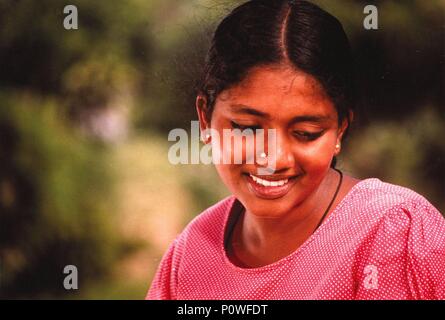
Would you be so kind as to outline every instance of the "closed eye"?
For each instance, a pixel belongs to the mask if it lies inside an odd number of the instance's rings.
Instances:
[[[243,125],[236,123],[233,121],[231,121],[231,124],[232,128],[242,130],[242,131],[248,129],[252,129],[250,130],[254,131],[258,129],[261,129],[261,126],[255,125]]]
[[[323,135],[324,131],[315,132],[301,131],[294,131],[293,134],[299,139],[303,141],[313,141],[317,139],[321,136]]]

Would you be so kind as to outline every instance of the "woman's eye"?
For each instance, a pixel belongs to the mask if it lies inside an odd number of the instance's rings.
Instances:
[[[323,133],[323,131],[317,132],[299,131],[294,131],[294,135],[298,138],[304,141],[313,141],[320,137]]]
[[[244,125],[238,124],[232,121],[231,120],[231,124],[232,128],[241,130],[242,131],[248,129],[249,129],[255,132],[255,130],[260,129],[261,129],[261,127],[257,125]]]

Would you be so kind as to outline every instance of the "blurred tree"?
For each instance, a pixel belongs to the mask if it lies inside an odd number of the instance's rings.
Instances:
[[[27,0],[12,1],[0,0],[0,59],[3,63],[0,79],[0,86],[7,88],[25,89],[42,94],[49,94],[60,98],[60,103],[69,107],[68,112],[72,119],[80,121],[91,113],[95,113],[99,109],[107,108],[119,96],[130,97],[141,82],[142,73],[150,71],[151,51],[150,13],[154,2],[136,0],[121,2],[95,1],[80,0],[69,2],[78,8],[79,18],[79,30],[65,30],[63,26],[63,9],[66,3],[59,0],[43,0],[38,2]]]
[[[445,213],[445,139],[445,116],[430,107],[424,107],[409,117],[401,121],[390,120],[373,123],[366,128],[353,134],[347,148],[344,152],[344,161],[340,161],[340,166],[350,171],[358,177],[379,177],[393,183],[408,187],[426,196],[441,212]]]
[[[106,278],[110,273],[112,265],[120,256],[125,240],[115,237],[116,232],[114,219],[112,178],[109,174],[105,161],[106,149],[78,138],[57,117],[56,107],[53,102],[35,97],[13,98],[0,95],[0,128],[0,214],[1,222],[0,245],[1,277],[0,296],[9,298],[18,297],[62,297],[70,293],[64,290],[62,273],[65,265],[72,264],[78,267],[80,286],[85,288],[93,282]]]

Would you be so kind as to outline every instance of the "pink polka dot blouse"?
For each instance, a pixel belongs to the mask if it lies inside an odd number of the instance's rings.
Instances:
[[[147,299],[325,299],[445,299],[445,219],[425,198],[408,189],[371,178],[359,182],[350,191],[316,231],[292,254],[272,264],[256,268],[242,268],[232,263],[228,258],[224,244],[229,219],[238,200],[232,195],[199,214],[172,243],[162,260],[147,295]]]

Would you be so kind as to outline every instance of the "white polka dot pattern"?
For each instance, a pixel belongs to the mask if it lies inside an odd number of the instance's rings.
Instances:
[[[231,196],[210,207],[194,219],[171,245],[162,260],[146,298],[151,299],[323,299],[445,299],[445,219],[426,199],[413,191],[372,178],[364,180],[355,185],[347,195],[310,238],[292,254],[272,264],[257,268],[241,268],[235,265],[227,258],[224,246],[224,232],[235,198]]]

